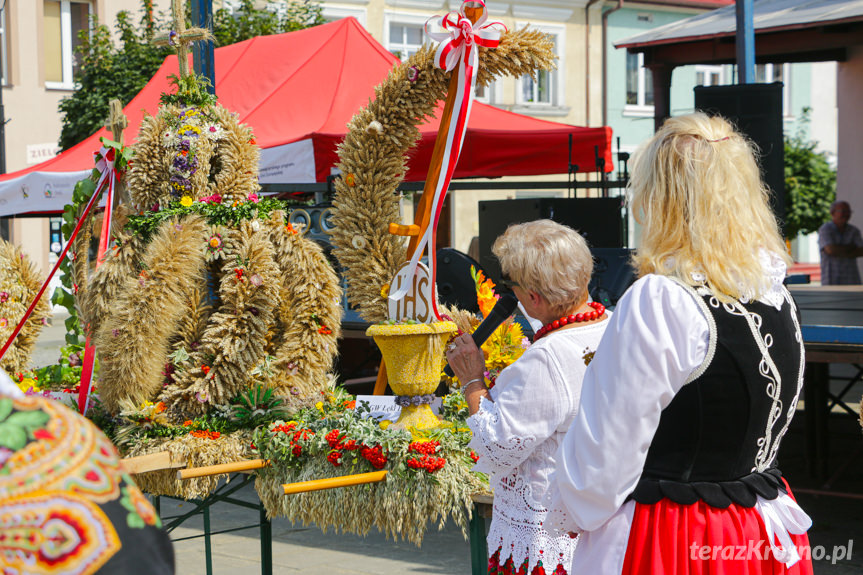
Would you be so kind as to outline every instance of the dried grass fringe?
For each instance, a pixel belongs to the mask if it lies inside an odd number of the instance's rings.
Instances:
[[[171,439],[167,438],[153,439],[133,445],[124,453],[124,457],[131,457],[166,451],[170,452],[173,461],[184,462],[187,468],[191,468],[214,465],[232,461],[238,461],[252,457],[250,446],[252,439],[252,430],[243,430],[230,434],[223,434],[217,439],[198,438],[188,435]],[[155,495],[162,495],[187,499],[200,499],[206,497],[215,491],[220,480],[229,477],[225,474],[186,480],[177,479],[177,469],[169,469],[143,473],[135,475],[135,481],[143,491]]]

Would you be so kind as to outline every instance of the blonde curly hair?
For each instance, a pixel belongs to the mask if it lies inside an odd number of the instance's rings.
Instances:
[[[643,226],[640,244],[633,261],[640,277],[651,273],[675,277],[691,285],[699,283],[692,278],[693,273],[702,274],[721,300],[760,296],[768,287],[759,257],[759,249],[773,252],[788,265],[790,261],[775,218],[768,204],[769,190],[762,182],[753,144],[737,131],[725,119],[698,112],[668,119],[654,136],[640,147],[634,156],[630,186],[631,209],[636,221]]]

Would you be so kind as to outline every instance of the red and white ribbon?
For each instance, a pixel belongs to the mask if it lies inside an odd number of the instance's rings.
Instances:
[[[115,159],[116,149],[108,147],[102,147],[97,155],[96,169],[102,173],[96,187],[97,192],[107,185],[106,201],[96,262],[96,269],[102,264],[107,250],[110,237],[115,186],[118,176],[115,166]],[[95,362],[95,349],[87,335],[85,345],[85,350],[79,387],[78,405],[80,414],[87,414],[92,388],[91,386]]]
[[[487,9],[483,0],[465,1],[458,12],[451,12],[442,17],[433,17],[426,22],[425,29],[428,36],[439,43],[435,56],[436,66],[451,72],[459,64],[455,106],[447,127],[445,148],[440,172],[433,198],[431,210],[433,217],[430,224],[419,241],[410,262],[407,272],[408,281],[404,282],[401,288],[389,296],[390,300],[397,301],[402,299],[407,293],[418,262],[424,251],[427,251],[433,289],[436,279],[436,270],[434,254],[436,230],[445,196],[460,154],[474,98],[475,84],[478,71],[478,46],[493,48],[498,46],[502,32],[507,28],[500,22],[487,22]],[[466,4],[482,6],[482,15],[474,24],[465,14]],[[435,316],[440,319],[436,304],[436,297],[431,297]],[[432,24],[443,32],[432,31]]]

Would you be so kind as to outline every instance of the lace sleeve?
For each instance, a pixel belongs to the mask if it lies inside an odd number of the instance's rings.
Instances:
[[[573,409],[576,400],[563,379],[558,365],[546,350],[532,348],[517,361],[501,373],[492,394],[492,401],[482,398],[478,412],[467,420],[473,434],[470,445],[480,458],[474,470],[494,475],[503,473],[513,469],[526,460],[537,446],[551,436]]]

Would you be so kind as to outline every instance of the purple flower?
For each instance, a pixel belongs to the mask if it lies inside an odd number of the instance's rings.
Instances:
[[[81,366],[82,362],[79,353],[76,352],[69,355],[69,359],[68,359],[70,367],[76,367]]]
[[[260,275],[258,274],[254,274],[249,278],[251,283],[256,287],[260,287],[262,285],[263,281]]]
[[[418,66],[410,66],[407,73],[408,79],[411,82],[416,82],[419,78],[420,72]]]

